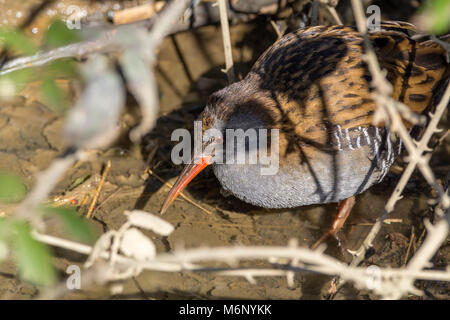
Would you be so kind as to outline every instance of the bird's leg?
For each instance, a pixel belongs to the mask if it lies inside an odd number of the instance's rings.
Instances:
[[[339,201],[339,205],[338,212],[333,221],[328,232],[323,235],[312,247],[313,250],[327,238],[331,236],[335,237],[338,242],[339,247],[343,248],[344,242],[343,234],[339,232],[343,226],[351,211],[355,203],[355,198],[353,195],[352,197]]]

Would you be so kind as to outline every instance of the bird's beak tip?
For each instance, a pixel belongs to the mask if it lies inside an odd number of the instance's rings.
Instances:
[[[160,213],[162,215],[164,214],[170,205],[178,196],[191,180],[196,176],[205,168],[210,164],[211,156],[205,156],[197,163],[191,163],[186,165],[167,196],[161,208]]]

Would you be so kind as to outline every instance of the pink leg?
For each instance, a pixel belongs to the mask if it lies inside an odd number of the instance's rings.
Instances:
[[[342,240],[341,235],[339,232],[343,226],[351,211],[355,203],[355,198],[353,195],[352,197],[339,201],[339,207],[338,212],[332,223],[328,232],[323,235],[311,248],[314,249],[330,236],[332,236],[336,238],[338,242],[340,247],[342,247]]]

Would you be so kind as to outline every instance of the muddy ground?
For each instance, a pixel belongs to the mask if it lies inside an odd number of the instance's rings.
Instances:
[[[160,116],[157,125],[138,147],[127,140],[127,131],[140,120],[135,103],[130,99],[121,123],[123,135],[115,145],[96,154],[90,162],[79,163],[67,173],[52,194],[53,199],[81,204],[86,194],[92,195],[98,184],[102,168],[109,159],[112,165],[101,193],[92,223],[102,232],[119,228],[125,220],[124,211],[136,208],[157,213],[169,189],[157,178],[145,172],[149,155],[156,151],[149,165],[152,171],[164,180],[173,183],[181,168],[170,162],[170,134],[174,128],[192,128],[192,122],[201,111],[208,94],[226,85],[226,77],[220,70],[224,64],[219,26],[206,26],[192,32],[181,33],[165,40],[160,50],[156,74],[160,91]],[[336,211],[336,204],[311,206],[290,210],[266,210],[248,205],[231,196],[225,198],[220,191],[220,187],[211,170],[204,170],[184,192],[206,211],[180,198],[169,208],[164,218],[175,226],[175,231],[167,238],[153,237],[159,251],[166,252],[178,247],[193,248],[201,246],[260,245],[286,245],[290,239],[297,239],[301,246],[310,246],[327,230]],[[307,274],[296,274],[294,288],[288,288],[286,279],[281,277],[259,277],[256,284],[251,284],[243,278],[218,276],[206,273],[179,273],[146,272],[125,282],[123,293],[113,295],[102,287],[70,293],[66,298],[131,299],[324,299],[330,287],[330,277]],[[28,188],[32,187],[36,173],[47,167],[51,160],[62,153],[66,147],[61,139],[63,117],[44,105],[32,83],[17,99],[0,103],[0,169],[18,174],[24,181]],[[409,183],[402,200],[397,205],[390,217],[394,222],[384,225],[375,242],[373,255],[365,261],[364,265],[375,264],[382,267],[399,267],[405,264],[407,247],[413,231],[417,240],[423,232],[423,218],[433,216],[426,201],[433,193],[419,174],[415,174]],[[383,182],[357,197],[357,203],[344,228],[348,248],[357,248],[382,210],[399,177],[398,173],[390,172]],[[233,53],[240,76],[244,76],[255,60],[276,38],[275,32],[264,19],[251,24],[232,26]],[[18,279],[12,260],[0,265],[0,298],[30,299],[39,295],[39,289]],[[447,172],[450,147],[447,139],[436,151],[431,163],[442,182]],[[449,284],[437,282],[417,282],[418,286],[426,291],[426,298],[449,299],[450,295]],[[82,265],[86,257],[55,249],[55,264],[63,276],[67,266],[73,264]],[[357,290],[349,283],[337,294],[336,299],[370,299],[377,298],[365,290]],[[450,244],[448,240],[433,259],[434,265],[443,269],[450,261]],[[328,243],[327,253],[342,260],[349,259],[342,256],[332,238]],[[61,225],[49,220],[49,233],[62,235]],[[0,215],[8,215],[13,212],[15,205],[0,206]],[[83,184],[72,190],[69,188],[78,177],[89,177]],[[7,14],[7,10],[1,9],[0,23]],[[9,16],[16,16],[18,8],[14,8]],[[86,212],[86,206],[81,206],[80,212]],[[112,6],[117,2],[105,2]]]

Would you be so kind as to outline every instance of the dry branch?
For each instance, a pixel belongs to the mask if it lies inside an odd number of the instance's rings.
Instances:
[[[371,269],[349,266],[335,259],[324,254],[322,250],[313,250],[292,246],[275,247],[265,246],[201,248],[186,250],[178,250],[168,253],[157,254],[153,259],[143,261],[129,258],[106,248],[97,252],[94,259],[88,265],[93,266],[96,259],[101,259],[115,262],[108,265],[112,268],[118,268],[122,270],[129,268],[129,272],[122,271],[121,275],[134,276],[145,270],[155,271],[174,272],[186,271],[191,272],[214,272],[221,275],[234,276],[242,276],[252,282],[256,276],[288,276],[294,272],[310,272],[328,275],[337,275],[346,280],[355,282],[358,287],[368,287],[385,298],[398,298],[412,291],[419,295],[418,290],[410,286],[416,279],[443,281],[450,281],[450,271],[424,270],[411,267],[394,269],[376,267],[375,272]],[[227,267],[215,268],[198,265],[202,262],[221,262],[234,265],[243,260],[264,260],[268,262],[283,259],[297,262],[293,266],[291,262],[283,265],[278,263],[271,268],[252,269],[236,267]],[[34,233],[34,237],[40,241],[55,246],[92,256],[95,249],[89,246],[47,235]],[[117,233],[122,233],[130,226],[124,225]],[[103,235],[104,239],[109,239],[113,233]],[[111,276],[116,273],[108,271]],[[111,277],[109,281],[118,279]]]
[[[47,51],[41,51],[31,56],[21,57],[8,61],[4,64],[0,71],[0,76],[19,70],[25,69],[31,67],[37,67],[60,59],[67,58],[81,59],[86,57],[95,53],[108,53],[121,51],[121,43],[117,38],[117,33],[128,33],[135,28],[146,29],[158,24],[153,16],[151,19],[135,23],[115,26],[113,27],[106,25],[100,28],[87,26],[83,28],[83,34],[87,35],[88,39],[81,42],[72,44]],[[179,32],[197,28],[202,26],[220,21],[220,17],[219,10],[214,7],[212,3],[202,3],[195,8],[194,15],[189,21],[180,21],[172,22],[168,33],[173,34]],[[240,22],[246,22],[254,19],[257,14],[264,14],[273,15],[283,8],[278,8],[279,0],[273,0],[274,7],[270,5],[273,9],[267,10],[265,6],[256,4],[256,11],[246,13],[231,9],[227,12],[228,17],[233,23]],[[181,2],[185,3],[189,2],[185,0],[173,1],[179,3]],[[242,2],[241,4],[245,7],[246,3]]]
[[[360,0],[352,0],[352,6],[358,29],[363,36],[367,62],[372,76],[375,89],[374,98],[378,107],[376,117],[380,121],[390,124],[391,130],[399,135],[403,142],[409,155],[409,163],[381,214],[358,250],[352,253],[354,256],[350,266],[357,266],[364,258],[367,249],[371,247],[376,236],[379,232],[383,222],[394,208],[396,202],[402,198],[401,194],[417,165],[429,184],[434,187],[441,199],[441,203],[445,203],[447,207],[449,202],[448,195],[443,192],[428,164],[429,157],[423,153],[429,151],[428,144],[433,134],[438,131],[437,126],[449,102],[450,96],[450,84],[448,85],[442,98],[436,109],[435,113],[430,115],[431,120],[424,134],[419,142],[414,141],[410,136],[402,121],[399,111],[407,120],[411,120],[412,114],[407,113],[403,107],[391,98],[392,87],[381,71],[378,61],[367,33],[366,19]],[[408,270],[419,270],[429,263],[429,253],[437,251],[447,235],[448,229],[445,221],[441,221],[434,227],[428,224],[428,228],[433,230],[434,235],[427,237],[426,241],[430,249],[428,249],[417,258],[417,255],[421,250],[413,257],[408,265]],[[414,290],[412,279],[402,281],[403,288],[410,290]],[[337,285],[338,289],[344,282],[341,278]],[[390,298],[400,298],[402,294],[398,293]]]
[[[227,75],[229,84],[236,82],[233,64],[232,50],[229,27],[227,5],[225,0],[218,0],[219,5],[220,17],[224,49],[225,57],[225,64],[226,62],[225,72]]]
[[[388,120],[391,126],[391,130],[397,133],[402,140],[409,154],[409,163],[394,191],[387,203],[383,212],[357,252],[351,264],[356,265],[361,262],[367,249],[371,246],[375,237],[378,233],[384,220],[393,209],[397,201],[401,199],[401,194],[417,164],[428,183],[433,186],[440,195],[443,195],[442,187],[437,183],[434,175],[428,165],[427,159],[423,154],[427,149],[428,142],[436,129],[450,98],[450,83],[447,88],[438,106],[434,115],[431,115],[431,120],[422,138],[419,143],[414,143],[405,127],[397,110],[392,102],[391,94],[393,88],[385,78],[379,66],[378,61],[367,33],[366,21],[360,0],[352,0],[352,4],[358,29],[364,37],[364,41],[368,66],[373,78],[373,84],[376,89],[375,98],[378,108],[386,112],[382,120]]]

